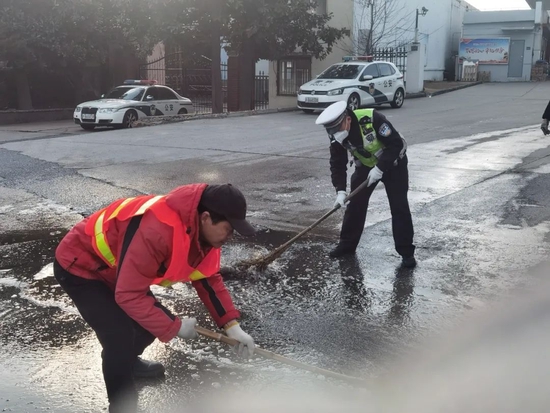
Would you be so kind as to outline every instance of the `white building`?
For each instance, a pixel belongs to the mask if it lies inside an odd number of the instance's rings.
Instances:
[[[375,3],[375,19],[382,20],[385,24],[375,23],[374,39],[384,35],[376,46],[383,47],[407,46],[414,41],[416,28],[417,9],[420,13],[418,20],[418,40],[425,49],[424,80],[454,80],[455,57],[458,53],[458,48],[461,35],[463,18],[467,10],[477,10],[464,0],[355,0],[355,11],[354,38],[361,40],[365,38],[370,27],[371,11],[371,3]],[[385,18],[383,7],[378,2],[385,2],[391,9]],[[420,15],[423,7],[428,10],[424,16]],[[355,46],[358,53],[361,45],[359,41]],[[380,33],[383,29],[385,33]]]
[[[468,13],[465,17],[463,31],[463,47],[461,47],[461,57],[478,63],[478,71],[490,72],[490,80],[499,82],[518,81],[531,81],[533,65],[539,60],[545,57],[550,34],[546,27],[549,20],[549,13],[543,9],[543,2],[530,2],[535,9],[527,10],[493,11],[485,11]]]

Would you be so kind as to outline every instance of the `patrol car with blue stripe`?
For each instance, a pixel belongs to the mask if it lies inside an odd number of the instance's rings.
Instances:
[[[86,130],[90,130],[104,126],[122,128],[131,128],[134,121],[144,117],[153,116],[191,114],[195,113],[192,100],[181,96],[169,87],[155,84],[158,82],[151,80],[126,80],[123,85],[116,87],[98,100],[85,102],[78,105],[74,112],[74,122]]]
[[[372,56],[345,56],[342,63],[338,63],[331,66],[314,79],[301,86],[297,94],[297,106],[308,114],[316,110],[323,110],[337,101],[346,101],[350,109],[354,110],[364,107],[370,107],[376,105],[389,104],[394,108],[399,108],[404,104],[405,94],[404,76],[393,63],[384,61],[373,61]]]

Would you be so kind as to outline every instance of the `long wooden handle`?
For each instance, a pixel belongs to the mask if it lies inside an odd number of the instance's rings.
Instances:
[[[335,212],[341,208],[341,204],[337,204],[333,209],[329,211],[325,214],[319,219],[311,225],[303,230],[291,239],[275,249],[271,254],[275,255],[281,250],[286,250],[289,246],[323,222]],[[345,198],[344,203],[346,203],[354,197],[358,193],[367,186],[368,180],[366,180],[362,183],[353,191]]]
[[[273,360],[305,370],[315,373],[357,384],[365,385],[367,383],[363,380],[358,378],[345,375],[328,370],[320,368],[296,361],[275,353],[256,347],[255,354],[258,354],[265,358]],[[233,346],[239,343],[238,341],[227,336],[198,326],[194,327],[198,334],[229,345]]]

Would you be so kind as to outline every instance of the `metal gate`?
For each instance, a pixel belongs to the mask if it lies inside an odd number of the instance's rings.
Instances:
[[[204,58],[199,61],[194,61],[186,58],[184,52],[176,52],[147,63],[140,66],[140,75],[142,79],[156,80],[160,84],[165,85],[173,89],[179,94],[192,100],[196,113],[208,113],[212,111],[212,86],[211,63],[208,59]],[[255,103],[256,109],[265,109],[269,108],[268,89],[268,76],[261,73],[255,78]],[[227,63],[221,63],[221,72],[224,113],[227,110],[227,94],[228,72]]]
[[[389,47],[387,48],[378,48],[374,49],[372,54],[375,61],[376,60],[389,61],[395,65],[404,76],[406,72],[407,58],[407,49],[404,47],[397,47],[393,48]]]
[[[211,64],[208,59],[202,59],[199,61],[194,61],[186,58],[184,52],[176,52],[147,63],[140,66],[140,75],[142,79],[156,80],[160,84],[165,85],[173,89],[179,94],[192,100],[196,112],[201,113],[211,112],[212,108],[212,99],[211,101],[212,87]],[[227,100],[227,65],[223,63],[221,67],[222,75],[222,86],[224,107]]]

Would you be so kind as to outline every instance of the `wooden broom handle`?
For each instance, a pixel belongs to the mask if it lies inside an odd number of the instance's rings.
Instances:
[[[261,355],[265,358],[273,360],[321,375],[335,378],[356,384],[365,385],[365,381],[358,378],[345,375],[313,366],[300,362],[296,361],[272,352],[256,347],[255,350],[255,354]],[[239,343],[238,341],[218,332],[212,331],[199,326],[194,326],[197,333],[201,335],[226,344],[233,346]]]

